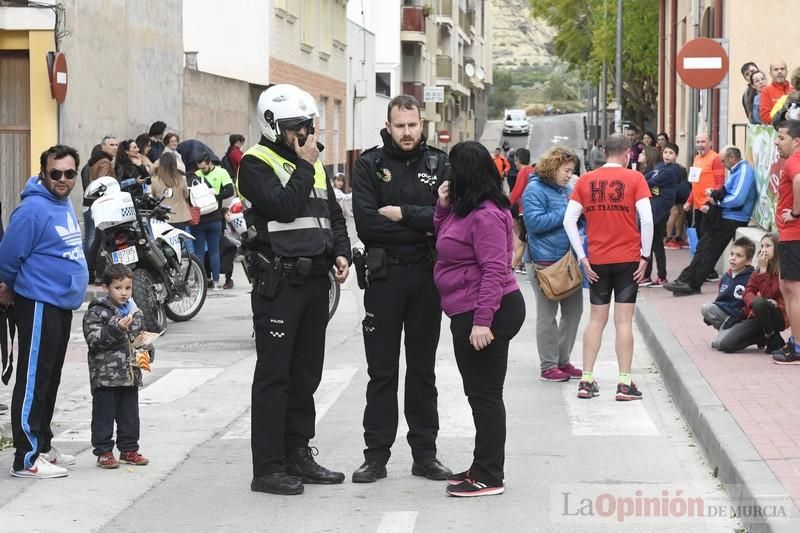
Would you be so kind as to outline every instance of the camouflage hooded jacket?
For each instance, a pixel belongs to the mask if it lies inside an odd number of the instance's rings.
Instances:
[[[137,310],[133,316],[133,320],[127,331],[121,329],[118,325],[120,318],[115,307],[108,297],[104,296],[95,300],[90,304],[83,321],[83,332],[89,349],[88,360],[91,390],[99,387],[142,386],[142,372],[135,364],[135,353],[131,342],[143,329],[143,313]],[[152,356],[152,347],[147,347]]]

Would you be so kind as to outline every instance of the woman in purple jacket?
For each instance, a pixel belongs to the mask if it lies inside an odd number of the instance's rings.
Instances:
[[[434,268],[434,279],[440,293],[443,311],[450,317],[455,355],[465,391],[472,409],[476,432],[473,462],[469,469],[448,479],[447,494],[454,496],[479,496],[497,494],[504,492],[504,451],[506,432],[506,419],[503,394],[510,342],[520,329],[525,317],[525,304],[511,266],[513,251],[513,223],[507,198],[502,194],[500,176],[487,149],[478,142],[470,141],[456,144],[449,154],[451,167],[449,179],[440,186],[434,217],[438,258]]]

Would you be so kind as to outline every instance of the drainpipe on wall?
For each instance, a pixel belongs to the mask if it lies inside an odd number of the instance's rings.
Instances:
[[[677,71],[676,67],[677,47],[677,32],[678,28],[677,7],[677,0],[671,0],[670,7],[670,28],[669,76],[669,126],[668,133],[672,142],[677,143],[676,121],[677,101]]]
[[[713,145],[718,151],[723,147],[720,143],[720,139],[726,143],[727,139],[726,131],[727,127],[727,119],[724,125],[721,119],[721,92],[720,88],[714,88],[712,95],[712,109]],[[713,0],[712,8],[714,15],[714,27],[713,34],[715,38],[723,38],[723,9],[721,0]],[[721,85],[729,86],[729,79],[722,83]],[[726,96],[729,91],[725,90]]]
[[[688,110],[688,115],[687,147],[692,147],[697,133],[697,127],[699,107],[699,89],[689,88],[690,96]],[[692,0],[691,5],[692,29],[692,38],[695,39],[699,37],[700,33],[700,4],[699,0]],[[694,154],[692,149],[688,149],[686,163],[687,168],[691,166]]]
[[[659,65],[658,92],[659,102],[658,111],[657,132],[664,131],[665,115],[664,99],[665,89],[665,67],[666,59],[665,55],[666,49],[666,0],[660,0],[659,5]]]

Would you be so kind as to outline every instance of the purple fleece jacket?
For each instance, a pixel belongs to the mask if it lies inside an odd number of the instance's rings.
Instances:
[[[474,310],[473,325],[491,327],[495,313],[499,308],[503,296],[519,289],[511,264],[513,253],[513,221],[509,211],[499,208],[494,202],[486,200],[464,218],[455,215],[450,208],[444,208],[437,202],[434,217],[438,258],[434,268],[434,279],[440,293],[443,310],[449,317]]]

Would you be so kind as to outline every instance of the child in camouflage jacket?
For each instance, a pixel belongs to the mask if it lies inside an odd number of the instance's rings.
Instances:
[[[88,363],[93,400],[91,425],[92,443],[97,460],[97,466],[106,469],[118,468],[120,462],[141,466],[150,462],[138,452],[140,425],[138,407],[138,388],[142,386],[142,374],[137,362],[133,341],[143,330],[143,315],[131,297],[133,273],[126,265],[115,264],[107,267],[103,275],[103,286],[107,294],[91,302],[83,320],[83,329],[88,348]],[[117,447],[120,452],[119,462],[114,455],[113,429],[115,421],[117,426]],[[153,350],[151,345],[147,349],[152,360]]]

